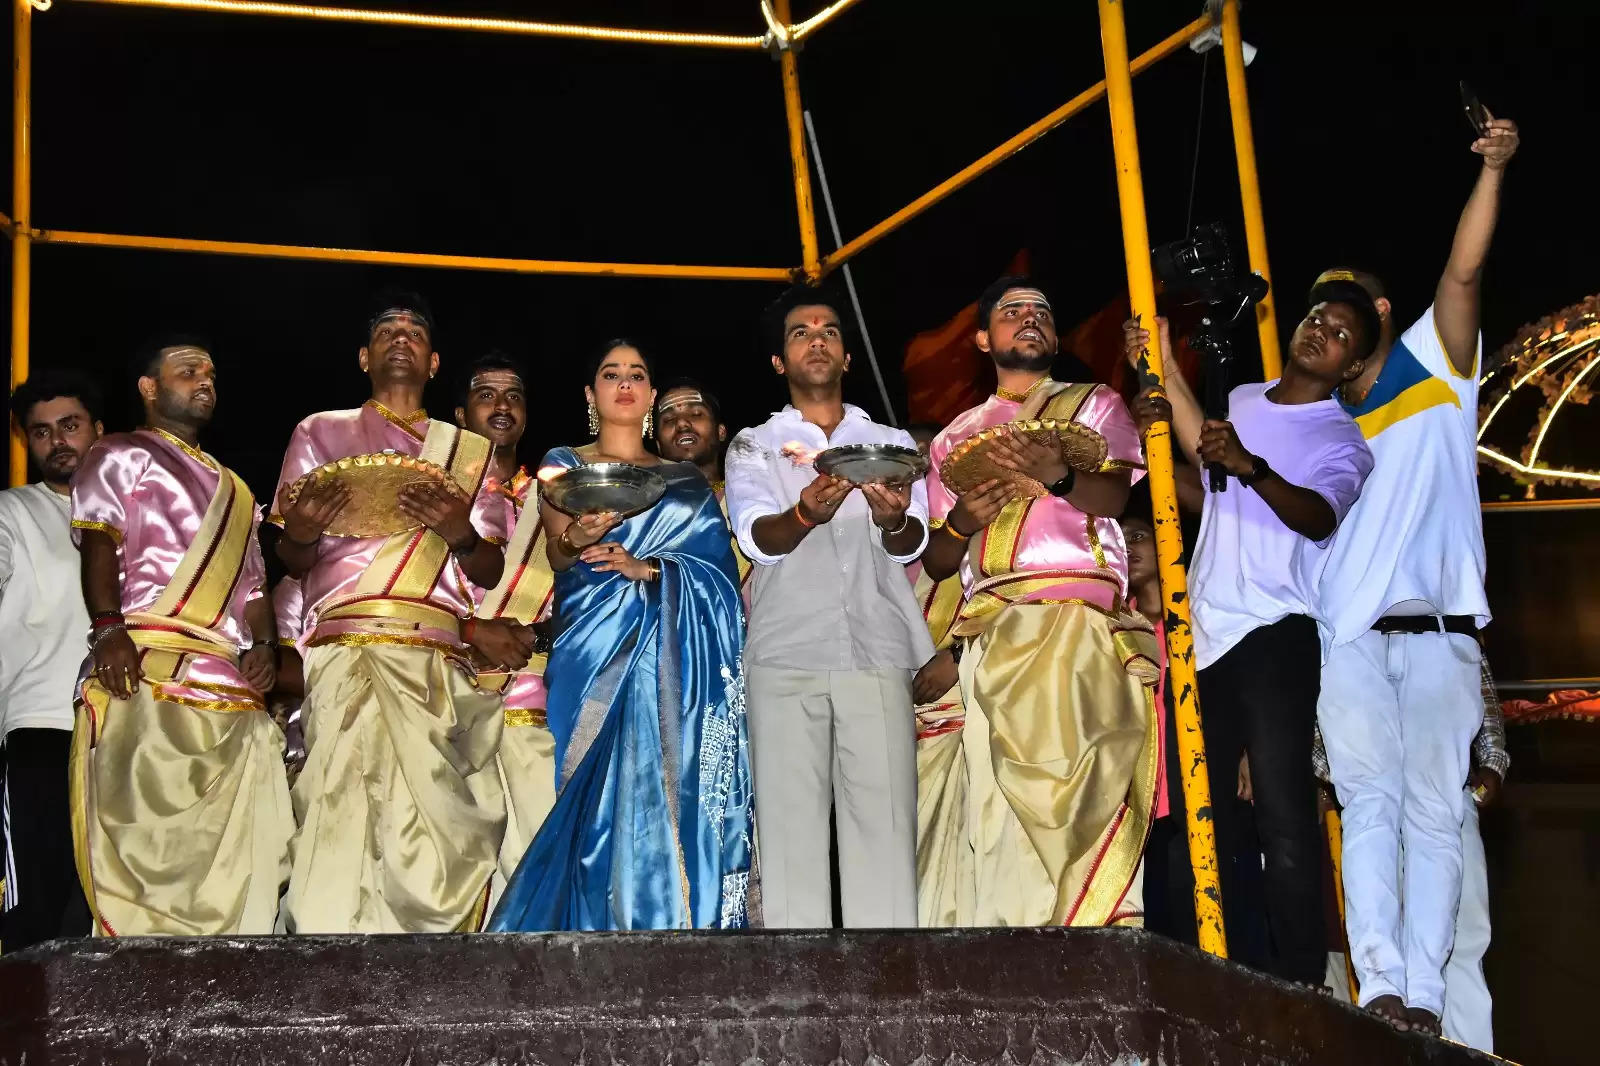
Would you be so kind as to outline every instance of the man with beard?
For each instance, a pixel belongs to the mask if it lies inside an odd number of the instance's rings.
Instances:
[[[709,481],[726,515],[727,505],[723,469],[722,446],[728,436],[718,400],[697,382],[680,378],[660,391],[655,411],[656,444],[659,454],[669,461],[694,463]],[[739,547],[736,537],[732,543],[742,589],[747,593],[751,564]]]
[[[953,628],[962,643],[958,674],[965,713],[961,759],[951,770],[968,801],[948,804],[950,865],[937,874],[951,885],[955,925],[1101,925],[1142,923],[1141,857],[1154,799],[1158,747],[1152,700],[1160,661],[1149,621],[1126,611],[1127,554],[1117,520],[1143,461],[1138,433],[1120,397],[1103,385],[1057,383],[1049,374],[1059,344],[1048,298],[1027,278],[1005,276],[989,286],[979,298],[976,345],[994,358],[998,394],[956,418],[932,443],[927,485],[934,530],[922,560],[930,580],[960,574],[966,595]],[[1058,450],[1021,434],[1007,424],[1036,419],[1076,422],[1105,440],[1105,458],[1092,470],[1071,470]],[[939,467],[958,445],[984,430],[996,431],[987,447],[995,465],[1033,485],[994,476],[976,484],[958,498],[944,483]]]
[[[305,729],[307,760],[293,792],[300,825],[293,846],[293,869],[283,911],[286,928],[298,933],[467,931],[480,923],[506,818],[499,782],[473,776],[490,767],[501,738],[503,715],[500,693],[479,688],[461,624],[475,609],[469,585],[492,589],[501,578],[506,520],[505,499],[486,484],[491,442],[447,422],[430,420],[422,406],[424,388],[439,366],[431,314],[416,294],[394,293],[377,302],[358,361],[371,382],[372,396],[361,408],[312,414],[296,428],[287,451],[278,487],[279,557],[304,586]],[[406,527],[386,536],[325,536],[353,494],[334,478],[312,479],[296,497],[290,490],[305,475],[343,458],[386,452],[421,457],[452,483],[418,482],[399,490],[396,506]]]
[[[787,381],[791,404],[762,425],[738,433],[728,452],[727,505],[739,544],[755,565],[745,657],[754,775],[762,791],[757,813],[764,913],[769,927],[831,927],[829,807],[836,809],[843,923],[849,928],[917,925],[915,871],[916,761],[910,678],[934,650],[904,570],[927,542],[923,486],[853,485],[817,472],[811,462],[824,449],[849,444],[915,445],[907,433],[877,424],[842,399],[842,378],[850,363],[836,302],[817,290],[793,289],[768,309],[764,323],[773,369]]]
[[[101,433],[98,390],[76,374],[45,372],[20,385],[12,395],[12,413],[40,481],[0,493],[0,633],[0,711],[4,727],[4,808],[7,837],[4,916],[0,921],[0,944],[13,952],[60,936],[83,935],[89,930],[88,910],[74,870],[67,774],[73,722],[71,694],[83,656],[82,638],[90,623],[78,587],[79,559],[70,530],[70,480]]]
[[[146,429],[106,437],[92,448],[72,484],[72,523],[81,553],[82,588],[90,617],[90,667],[80,686],[72,756],[74,831],[82,879],[99,936],[262,934],[273,930],[293,822],[281,758],[282,738],[266,711],[265,695],[274,685],[274,624],[257,533],[260,514],[244,481],[198,448],[198,432],[212,420],[217,398],[214,363],[203,344],[176,338],[153,346],[137,362],[137,389],[144,403]]]
[[[462,629],[479,670],[479,686],[502,694],[504,730],[493,770],[505,795],[508,823],[499,849],[495,896],[500,894],[555,801],[554,738],[547,724],[544,676],[548,651],[539,650],[534,627],[549,625],[554,581],[539,520],[537,483],[518,462],[517,449],[527,425],[526,389],[521,365],[502,352],[492,352],[472,363],[456,418],[459,425],[488,439],[492,446],[488,482],[504,510],[503,525],[513,530],[500,583],[490,591],[474,586],[475,613]]]

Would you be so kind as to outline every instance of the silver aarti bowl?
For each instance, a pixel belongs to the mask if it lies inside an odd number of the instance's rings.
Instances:
[[[659,474],[646,468],[626,463],[604,462],[584,465],[569,469],[541,484],[542,498],[559,510],[574,516],[611,511],[627,517],[643,512],[655,504],[666,491],[666,482]]]
[[[905,484],[922,476],[928,470],[928,462],[917,450],[898,445],[882,444],[842,445],[828,449],[817,456],[813,465],[818,472],[843,479],[857,485],[874,484]]]

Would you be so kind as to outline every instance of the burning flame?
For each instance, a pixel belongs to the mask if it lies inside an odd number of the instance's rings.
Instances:
[[[546,483],[565,473],[567,468],[560,466],[553,465],[541,468],[537,471],[536,477],[542,483]]]
[[[813,465],[820,452],[808,448],[799,441],[791,441],[784,444],[780,450],[781,454],[789,459],[797,466],[809,466]]]

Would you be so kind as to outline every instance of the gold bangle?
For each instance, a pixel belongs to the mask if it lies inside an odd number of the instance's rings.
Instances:
[[[582,550],[571,542],[570,538],[571,524],[556,539],[556,546],[561,553],[570,558],[577,558]]]
[[[659,582],[661,575],[661,568],[659,564],[652,562],[651,565],[650,575],[648,580],[652,582]]]
[[[970,539],[970,536],[963,534],[954,527],[953,523],[947,519],[943,524],[942,528],[959,541],[964,543]]]

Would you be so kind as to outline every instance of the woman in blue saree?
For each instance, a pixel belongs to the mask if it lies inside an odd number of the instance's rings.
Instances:
[[[650,466],[667,481],[666,494],[651,509],[624,521],[612,513],[573,519],[547,505],[540,511],[555,581],[556,638],[546,667],[548,725],[554,735],[558,798],[508,885],[489,926],[490,931],[735,928],[747,926],[754,827],[741,661],[744,621],[728,527],[710,485],[691,463],[665,463],[643,447],[654,399],[650,369],[635,345],[614,340],[595,359],[588,395],[593,445],[549,451],[539,473],[601,461]]]

